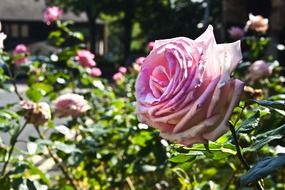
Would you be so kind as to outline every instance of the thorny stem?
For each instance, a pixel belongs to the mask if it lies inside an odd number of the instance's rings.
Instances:
[[[50,156],[59,167],[59,168],[68,180],[74,189],[77,190],[77,188],[75,184],[73,179],[72,178],[69,174],[66,167],[62,164],[57,156],[53,154],[53,153],[49,145],[46,145],[48,152]],[[39,126],[35,126],[35,128],[40,138],[43,140],[45,139],[44,135],[41,133],[38,127]]]
[[[239,145],[237,136],[235,130],[234,126],[231,124],[229,124],[230,130],[232,134],[236,148],[237,151],[237,155],[239,159],[245,168],[248,170],[250,169],[250,167],[243,157],[242,152],[241,154],[241,150]]]
[[[16,136],[12,136],[10,141],[11,147],[8,153],[8,156],[6,161],[5,162],[1,172],[1,175],[4,176],[5,174],[6,169],[10,160],[16,144],[17,142],[17,140],[19,136],[25,128],[27,126],[28,122],[28,120],[26,120],[26,121],[20,129],[15,135]]]
[[[234,124],[233,126],[230,122],[229,125],[229,127],[233,137],[234,143],[236,147],[237,155],[242,164],[246,169],[247,170],[251,169],[250,168],[250,167],[244,158],[242,154],[238,140],[238,139],[237,135],[235,131],[235,127],[241,116],[243,112],[247,105],[246,102],[244,106],[243,106],[241,111],[238,117],[234,123]],[[263,188],[259,181],[253,185],[259,190],[263,190]]]

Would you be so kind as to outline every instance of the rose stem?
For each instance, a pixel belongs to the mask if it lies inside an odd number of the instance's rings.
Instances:
[[[241,116],[244,110],[247,105],[246,102],[244,106],[243,106],[241,111],[238,117],[234,123],[234,124],[233,126],[230,122],[229,125],[229,127],[233,137],[237,152],[237,155],[242,164],[246,169],[247,170],[251,169],[250,168],[250,167],[244,158],[241,151],[238,140],[235,130],[235,127]],[[258,181],[255,185],[257,189],[262,190],[263,190],[263,188],[259,182]]]
[[[66,167],[62,164],[57,156],[53,154],[53,153],[49,145],[46,145],[46,146],[48,150],[48,152],[50,156],[59,167],[62,172],[66,177],[74,189],[77,190],[77,188],[75,184],[73,179],[72,178],[69,174]],[[35,128],[40,138],[43,140],[45,139],[44,135],[41,133],[38,126],[35,126]]]
[[[17,140],[19,136],[25,128],[27,126],[28,122],[28,120],[26,120],[26,121],[23,125],[14,136],[11,137],[10,141],[11,147],[8,153],[8,155],[7,160],[6,160],[2,169],[1,175],[3,176],[4,175],[8,164],[10,160],[14,149],[17,142]]]
[[[7,68],[7,71],[11,79],[13,87],[14,87],[14,90],[19,100],[22,101],[23,99],[18,90],[16,83],[16,75],[13,75],[12,73],[9,65],[5,64]]]

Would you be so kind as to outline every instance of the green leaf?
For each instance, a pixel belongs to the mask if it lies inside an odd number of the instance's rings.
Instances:
[[[9,177],[10,176],[1,176],[0,179],[0,184],[1,190],[10,190],[11,189],[10,186],[11,188],[11,183]]]
[[[243,122],[237,129],[236,131],[237,135],[239,133],[248,133],[252,131],[253,129],[257,127],[259,122],[260,113],[258,110],[256,113],[252,115],[244,121]]]
[[[78,39],[82,41],[84,40],[84,37],[82,33],[78,32],[72,32],[72,35],[73,37]]]
[[[35,102],[37,102],[43,98],[43,97],[42,93],[38,90],[30,88],[30,90],[29,88],[26,92],[26,96],[31,100]]]
[[[67,154],[69,154],[75,152],[81,152],[80,150],[76,148],[74,144],[70,145],[62,143],[62,142],[57,141],[52,144],[56,147],[55,148]]]
[[[45,173],[44,173],[34,165],[32,163],[28,162],[26,162],[28,166],[29,170],[31,173],[31,174],[35,175],[35,174],[39,176],[43,183],[48,184],[50,183],[49,179],[46,177]]]
[[[31,88],[36,90],[40,92],[41,92],[42,95],[44,95],[52,91],[53,90],[53,86],[43,83],[37,83],[33,84]]]
[[[170,158],[169,160],[170,162],[179,163],[183,163],[194,160],[196,156],[185,154],[179,154],[175,156]]]
[[[245,175],[241,177],[241,185],[244,186],[248,184],[250,184],[257,181],[262,178],[272,173],[281,168],[285,165],[285,154],[281,154],[280,156],[276,157],[268,157],[260,161],[248,171]]]
[[[275,101],[261,100],[254,100],[252,101],[262,106],[270,108],[277,109],[285,111],[285,103]]]
[[[273,140],[282,138],[285,134],[285,125],[283,125],[277,128],[266,132],[258,135],[256,136],[256,140],[255,142],[250,149],[257,150],[259,149],[266,144],[272,141]]]

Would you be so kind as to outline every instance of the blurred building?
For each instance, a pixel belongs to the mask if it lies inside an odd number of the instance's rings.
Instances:
[[[54,29],[54,26],[47,26],[43,21],[42,13],[46,6],[44,0],[0,0],[0,21],[2,24],[2,29],[7,36],[7,38],[5,41],[5,48],[9,50],[13,49],[17,44],[22,43],[32,47],[32,51],[40,52],[37,51],[45,51],[39,53],[48,53],[49,49],[53,49],[47,43],[47,38],[50,31]],[[74,25],[72,29],[82,32],[84,36],[88,38],[88,26],[87,17],[84,13],[77,15],[69,12],[63,15],[62,20],[70,20],[74,21]],[[96,41],[96,54],[103,56],[106,52],[107,49],[106,44],[105,25],[102,21],[98,20],[96,22]]]

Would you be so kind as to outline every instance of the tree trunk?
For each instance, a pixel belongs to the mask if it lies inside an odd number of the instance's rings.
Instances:
[[[87,7],[86,9],[86,13],[88,20],[89,36],[90,47],[90,51],[93,53],[96,53],[96,22],[97,16],[92,14],[92,9],[89,8],[91,7]]]
[[[124,30],[125,28],[124,37],[124,60],[126,61],[129,56],[130,52],[131,42],[131,38],[133,26],[134,10],[134,0],[126,0],[125,8],[124,13],[125,11],[124,21],[123,19]]]

